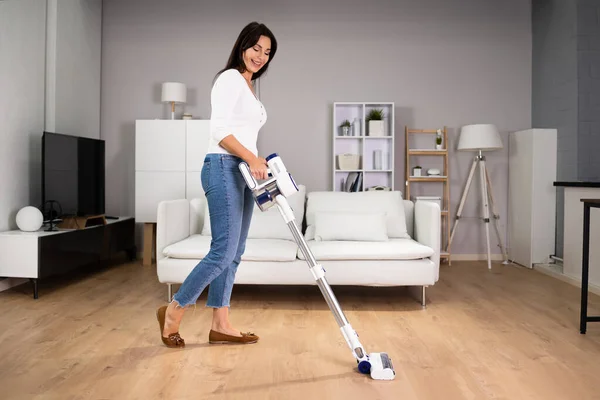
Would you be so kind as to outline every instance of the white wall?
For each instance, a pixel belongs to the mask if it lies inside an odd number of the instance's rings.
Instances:
[[[0,111],[0,226],[0,230],[16,229],[15,214],[24,205],[41,206],[41,139],[44,129],[88,137],[99,137],[100,105],[101,32],[102,0],[0,0]]]
[[[46,130],[85,137],[100,138],[100,104],[102,0],[49,0],[49,24],[55,29],[48,31],[51,38],[50,45],[47,51],[48,69],[51,73],[48,80],[48,108]]]
[[[184,109],[196,117],[210,118],[210,85],[216,72],[223,67],[240,29],[253,19],[263,22],[273,30],[281,46],[261,86],[261,96],[270,117],[259,137],[259,151],[263,154],[279,151],[297,181],[307,185],[308,190],[331,190],[331,120],[333,101],[392,101],[396,103],[396,187],[402,189],[404,180],[404,126],[427,128],[449,127],[451,145],[455,147],[459,126],[479,122],[495,123],[502,132],[506,144],[507,131],[531,127],[531,27],[530,2],[519,0],[372,0],[318,0],[286,1],[252,0],[241,7],[235,1],[149,0],[104,0],[101,137],[107,141],[107,212],[114,215],[133,215],[134,208],[134,120],[167,117],[167,107],[160,103],[160,83],[170,79],[188,84],[188,103]],[[478,186],[474,186],[463,214],[464,219],[453,243],[453,253],[485,254],[485,234],[476,205]],[[507,209],[507,148],[487,155],[495,198],[505,232]],[[451,214],[455,214],[473,154],[453,153],[451,157]]]
[[[0,165],[0,230],[15,229],[15,214],[24,205],[37,205],[41,198],[40,187],[40,164],[41,138],[44,125],[44,113],[46,2],[38,0],[7,0],[0,2]]]

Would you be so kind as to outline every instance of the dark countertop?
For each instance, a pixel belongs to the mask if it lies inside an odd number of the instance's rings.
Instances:
[[[600,206],[600,199],[580,199],[584,204],[588,204],[593,205]]]
[[[558,182],[554,182],[553,186],[558,187],[581,187],[596,188],[600,188],[600,181],[556,181]]]

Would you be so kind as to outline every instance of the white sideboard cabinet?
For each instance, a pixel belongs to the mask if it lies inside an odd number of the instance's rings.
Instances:
[[[157,214],[157,208],[160,201],[186,198],[189,199],[203,195],[200,174],[209,143],[210,133],[210,120],[136,120],[135,131],[135,221],[144,223],[143,264],[148,265],[152,264]]]

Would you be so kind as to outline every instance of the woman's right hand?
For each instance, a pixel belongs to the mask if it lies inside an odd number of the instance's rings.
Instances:
[[[265,159],[261,157],[256,157],[248,163],[249,168],[252,175],[255,179],[260,180],[264,180],[268,179],[268,174],[267,163]]]

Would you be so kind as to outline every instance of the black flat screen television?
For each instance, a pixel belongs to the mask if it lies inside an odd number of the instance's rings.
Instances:
[[[72,216],[89,216],[105,214],[105,142],[102,140],[49,132],[44,131],[42,139],[42,204],[45,211],[52,209],[52,216],[45,215],[45,219],[62,218]],[[49,201],[57,202],[60,208],[54,204],[52,208],[44,206]],[[59,211],[63,213],[54,214]]]

